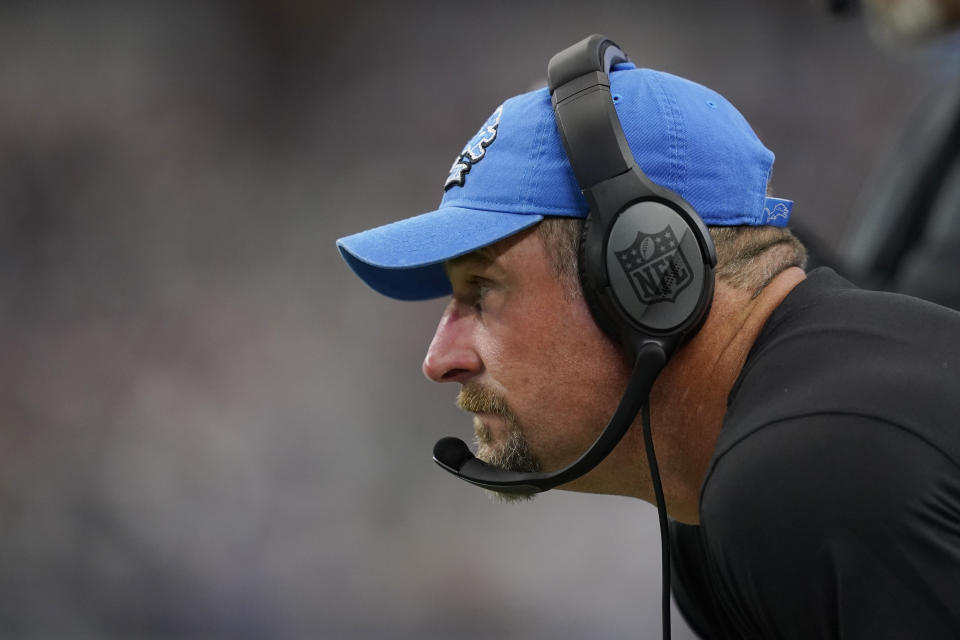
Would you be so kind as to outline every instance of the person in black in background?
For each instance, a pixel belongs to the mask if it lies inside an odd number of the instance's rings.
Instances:
[[[878,165],[864,186],[854,216],[859,222],[841,256],[825,258],[862,286],[904,292],[960,310],[960,33],[960,0],[863,0],[862,7],[873,40],[885,51],[922,53],[939,75],[934,89],[917,102],[884,161]],[[849,13],[854,3],[840,1],[833,9]]]
[[[705,638],[937,638],[960,636],[960,314],[913,297],[860,290],[826,268],[804,272],[804,248],[786,228],[790,204],[765,195],[773,158],[732,105],[713,91],[668,74],[621,65],[610,74],[610,90],[634,157],[649,179],[684,196],[708,226],[718,251],[713,305],[702,327],[664,366],[646,400],[669,515],[675,599],[694,630]],[[408,300],[450,296],[422,366],[429,380],[458,384],[460,408],[472,413],[479,459],[521,473],[564,468],[591,445],[623,395],[631,368],[623,348],[597,325],[581,290],[576,253],[587,209],[560,143],[548,92],[540,90],[510,99],[498,108],[453,162],[440,209],[340,239],[341,255],[360,278],[381,294]],[[639,418],[598,467],[560,487],[567,490],[624,495],[655,501]],[[643,239],[625,270],[673,250],[667,233]]]

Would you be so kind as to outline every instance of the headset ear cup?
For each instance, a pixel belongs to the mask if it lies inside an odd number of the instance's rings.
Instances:
[[[709,309],[713,292],[713,249],[708,233],[691,207],[675,196],[673,201],[661,195],[658,199],[643,200],[632,203],[608,219],[608,225],[592,213],[585,219],[578,249],[578,270],[584,298],[597,325],[616,342],[629,346],[653,339],[671,351],[700,327]]]
[[[704,247],[709,245],[708,237],[701,230],[695,212],[677,197],[673,200],[640,201],[628,206],[619,213],[608,230],[605,240],[605,259],[611,310],[619,313],[627,324],[644,333],[661,336],[685,336],[698,323],[712,292],[712,260]]]

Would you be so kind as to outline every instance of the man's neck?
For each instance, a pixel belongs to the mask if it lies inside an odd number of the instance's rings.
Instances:
[[[692,524],[700,522],[698,508],[700,491],[725,415],[728,396],[742,369],[749,352],[769,317],[791,290],[806,277],[800,268],[790,268],[777,276],[753,299],[749,291],[740,291],[718,281],[712,309],[704,325],[695,337],[678,352],[660,375],[651,393],[651,420],[661,477],[670,516],[679,521]]]

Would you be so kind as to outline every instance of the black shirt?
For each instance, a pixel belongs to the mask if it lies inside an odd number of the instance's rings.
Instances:
[[[828,269],[814,271],[786,297],[765,324],[728,399],[728,412],[701,491],[699,527],[671,523],[674,595],[690,626],[705,638],[960,638],[960,314],[907,296],[858,290]]]

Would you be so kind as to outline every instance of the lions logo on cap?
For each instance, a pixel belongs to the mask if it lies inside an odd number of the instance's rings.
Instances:
[[[768,207],[764,208],[765,223],[771,225],[775,225],[779,222],[785,223],[789,218],[791,212],[789,207],[781,201],[774,206],[772,210]]]
[[[634,243],[622,251],[615,251],[616,256],[627,275],[639,299],[646,304],[676,300],[677,295],[691,283],[693,278],[689,264],[679,247],[672,229],[668,226],[658,233],[650,234],[638,232]]]
[[[495,140],[503,110],[502,104],[494,112],[480,130],[467,144],[455,160],[451,168],[443,189],[447,190],[454,186],[464,186],[465,176],[470,170],[473,164],[477,163],[485,156],[486,150]]]

